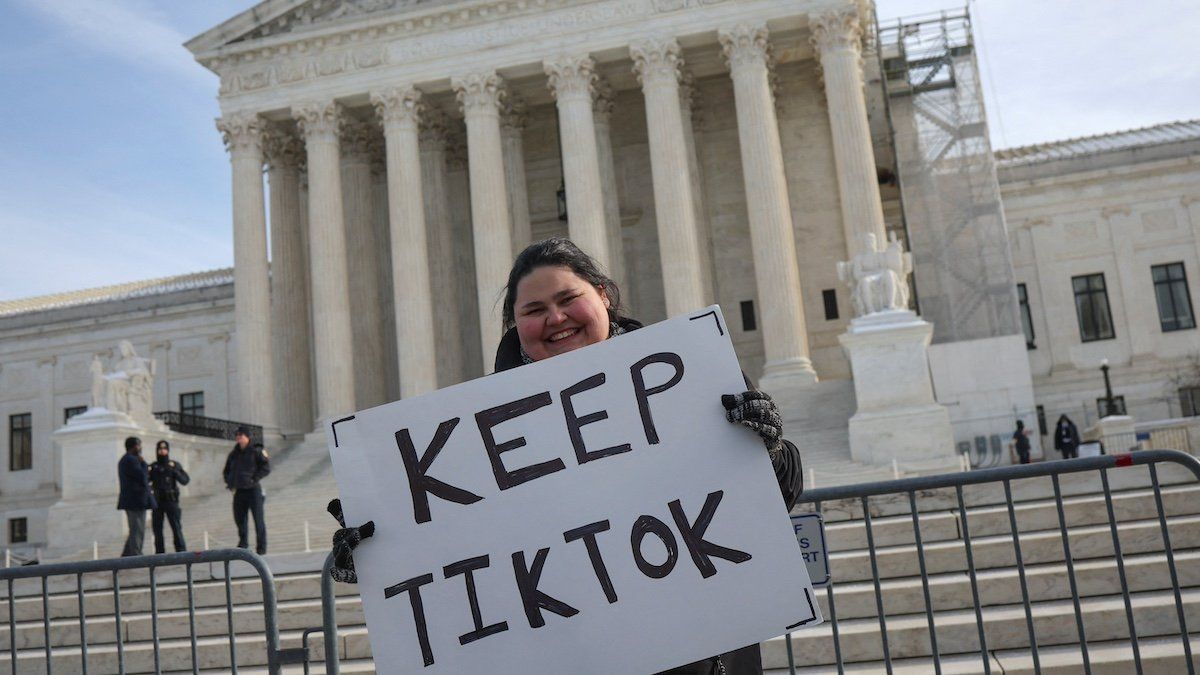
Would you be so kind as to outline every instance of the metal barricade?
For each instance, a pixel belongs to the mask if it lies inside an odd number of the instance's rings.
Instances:
[[[148,577],[149,626],[153,659],[152,671],[157,673],[168,667],[161,662],[160,614],[167,610],[160,608],[160,573],[166,568],[183,567],[188,625],[187,636],[192,671],[197,674],[202,666],[197,656],[197,615],[195,565],[221,564],[221,574],[212,574],[211,581],[224,584],[224,601],[230,672],[238,671],[238,649],[234,615],[234,598],[230,573],[230,562],[241,561],[253,567],[261,583],[264,636],[268,671],[273,675],[279,673],[283,663],[293,660],[294,656],[279,650],[276,591],[272,572],[260,556],[242,549],[223,549],[198,552],[188,552],[27,566],[0,570],[0,578],[7,586],[7,641],[7,660],[13,673],[30,670],[30,664],[21,662],[44,657],[45,672],[50,675],[59,665],[67,672],[89,673],[89,646],[110,650],[115,645],[118,672],[148,671],[152,668],[127,664],[127,631],[133,630],[122,619],[121,572],[146,570]],[[42,655],[33,647],[19,649],[17,606],[37,597],[37,592],[17,595],[14,586],[19,580],[40,579]],[[107,630],[107,617],[88,616],[86,599],[96,600],[99,593],[112,595],[112,631]],[[59,603],[73,594],[78,605],[52,619],[51,602]],[[85,588],[85,575],[111,573],[111,584]],[[62,626],[69,622],[78,624],[78,649],[61,631]],[[51,590],[51,580],[56,577],[74,577],[74,584],[64,582],[62,590]],[[89,627],[104,634],[102,639],[89,643]],[[182,618],[181,610],[177,607],[169,610],[173,618]],[[22,619],[26,631],[36,619]],[[33,635],[22,635],[22,641],[36,642]],[[185,643],[172,638],[174,649]],[[52,636],[52,623],[60,630]],[[162,581],[173,586],[178,582]]]
[[[1142,674],[1147,635],[1139,636],[1138,625],[1153,623],[1155,646],[1169,642],[1182,649],[1187,673],[1196,672],[1176,552],[1192,561],[1196,550],[1195,520],[1200,508],[1170,517],[1164,507],[1164,485],[1158,470],[1171,464],[1191,472],[1187,482],[1168,487],[1172,505],[1196,503],[1193,495],[1177,492],[1200,482],[1200,459],[1174,450],[1155,450],[809,490],[803,494],[797,508],[846,515],[846,527],[862,528],[866,546],[857,548],[860,569],[839,580],[839,561],[831,554],[832,581],[824,592],[828,628],[786,635],[786,666],[792,674],[816,662],[797,659],[807,640],[832,640],[832,653],[821,668],[836,664],[839,674],[852,665],[877,667],[891,673],[896,662],[941,674],[944,660],[953,657],[955,668],[999,673],[996,652],[1007,649],[1011,658],[1031,658],[1033,672],[1041,672],[1039,633],[1046,630],[1046,619],[1034,611],[1039,602],[1057,603],[1059,638],[1053,647],[1058,655],[1076,649],[1085,674],[1092,669],[1087,626],[1100,623],[1085,620],[1084,604],[1120,595],[1125,625],[1091,637],[1094,643],[1127,645],[1135,671]],[[1023,613],[1022,636],[990,645],[985,614],[1007,607],[1009,621]],[[1187,526],[1186,552],[1172,547],[1172,534]],[[1046,585],[1065,574],[1069,588],[1054,596]],[[1163,608],[1157,617],[1135,617],[1135,603],[1144,615],[1150,603]],[[838,599],[855,610],[839,623]],[[1159,573],[1160,588],[1133,574]],[[880,574],[884,558],[905,571]],[[1077,571],[1086,565],[1087,592],[1082,594]],[[1142,513],[1136,521],[1122,522],[1117,513]],[[1145,467],[1146,478],[1125,473],[1128,467]],[[952,604],[950,585],[958,583],[959,605]],[[1034,529],[1020,529],[1019,519],[1036,520]],[[903,634],[889,639],[889,619]],[[930,569],[928,553],[936,547],[936,569]],[[1175,615],[1167,628],[1164,616],[1172,603]],[[922,535],[939,529],[941,538],[935,542]],[[1199,575],[1188,571],[1189,592]],[[888,602],[905,605],[895,612],[887,611]],[[861,558],[863,547],[870,564],[868,573]],[[961,568],[948,567],[948,560],[965,562]],[[972,516],[980,526],[972,540]],[[1122,552],[1122,540],[1138,548]],[[1072,619],[1070,640],[1061,639]],[[1005,567],[1000,561],[1010,556],[1013,564]],[[1135,522],[1138,532],[1121,527]],[[886,520],[887,532],[877,531]],[[987,563],[977,558],[985,551]]]
[[[1119,639],[1129,642],[1135,672],[1143,673],[1143,659],[1134,608],[1135,597],[1144,587],[1131,588],[1126,554],[1143,555],[1146,551],[1123,551],[1119,513],[1125,513],[1133,496],[1152,503],[1152,514],[1142,520],[1143,529],[1159,538],[1169,577],[1169,593],[1161,589],[1175,611],[1169,638],[1182,647],[1188,673],[1196,672],[1182,588],[1171,536],[1180,516],[1169,516],[1164,506],[1164,484],[1159,475],[1160,465],[1170,464],[1190,472],[1189,482],[1167,487],[1200,486],[1200,459],[1174,450],[1153,450],[1127,454],[1053,461],[871,483],[807,490],[796,507],[827,515],[847,511],[852,517],[842,523],[861,524],[869,565],[858,578],[839,580],[838,557],[831,554],[831,582],[825,587],[825,626],[785,636],[786,660],[771,658],[769,644],[764,651],[766,669],[787,668],[794,674],[810,664],[845,672],[848,667],[872,664],[890,674],[897,663],[941,675],[944,658],[954,657],[956,670],[1001,671],[993,661],[996,644],[989,645],[986,616],[996,605],[995,564],[977,559],[975,546],[994,557],[997,544],[1009,546],[1016,578],[1003,599],[1021,615],[1033,672],[1042,671],[1035,604],[1047,600],[1033,581],[1045,584],[1047,568],[1063,566],[1070,592],[1058,599],[1073,623],[1069,649],[1077,649],[1085,674],[1092,671],[1083,604],[1093,599],[1097,579],[1110,572],[1106,558],[1117,568],[1110,593],[1120,594],[1125,626]],[[920,591],[907,594],[921,609],[903,614],[905,636],[889,638],[888,604],[898,578],[881,573],[883,556],[894,562],[899,557],[916,556],[911,575],[902,580],[919,579]],[[331,553],[325,561],[321,581],[326,673],[340,672]],[[954,619],[960,624],[953,632],[940,625],[938,614],[946,612],[943,584],[948,580],[969,586],[969,600]],[[1080,508],[1081,500],[1093,501],[1096,511],[1087,513],[1091,551],[1085,555],[1074,554],[1080,535],[1069,532]],[[831,645],[832,654],[826,663],[806,664],[801,657],[803,639],[817,639]],[[864,656],[863,621],[878,624],[877,656]],[[924,535],[935,517],[951,520],[953,540]],[[1035,507],[1044,511],[1042,529],[1022,530],[1018,525]],[[857,604],[839,624],[837,599],[858,592]],[[961,549],[962,569],[944,569],[947,548]],[[1126,480],[1128,467],[1145,467],[1146,484]],[[1081,592],[1075,560],[1086,566],[1088,588]],[[940,546],[937,569],[928,564],[927,552]],[[1188,572],[1189,588],[1200,584],[1200,573]],[[1186,544],[1188,560],[1198,557],[1196,543]],[[923,631],[913,631],[913,616],[922,616]],[[1050,483],[1033,490],[1027,481],[1039,479]],[[847,631],[855,632],[854,646],[845,645]],[[1168,492],[1173,504],[1188,496]],[[1122,469],[1121,480],[1109,476],[1112,469]],[[927,654],[921,663],[911,655],[915,651]],[[1189,543],[1200,529],[1191,523]],[[920,507],[931,501],[938,502],[933,511]],[[921,632],[918,646],[907,638]],[[1195,516],[1184,516],[1200,523],[1199,503]],[[1098,540],[1110,540],[1099,554]],[[1087,483],[1069,483],[1080,475]],[[873,612],[862,611],[867,604],[873,604]],[[1061,654],[1063,640],[1053,646]]]

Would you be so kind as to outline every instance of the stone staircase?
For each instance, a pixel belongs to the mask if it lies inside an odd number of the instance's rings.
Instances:
[[[1174,599],[1153,494],[1143,467],[1111,471],[1112,491],[1145,672],[1184,672]],[[1095,475],[1063,475],[1064,510],[1094,672],[1131,672],[1132,658],[1104,501]],[[1050,480],[1038,478],[1013,482],[1013,494],[1042,673],[1068,673],[1082,670],[1078,636]],[[1034,672],[1004,493],[992,486],[964,487],[989,659],[993,672]],[[920,494],[920,522],[938,642],[945,672],[983,672],[959,514],[952,490]],[[933,671],[922,584],[906,496],[873,498],[870,513],[894,672],[924,673]],[[842,656],[848,672],[882,672],[883,652],[861,503],[854,500],[824,503]],[[1189,627],[1200,627],[1200,487],[1186,472],[1163,467],[1163,498]],[[300,647],[303,630],[321,627],[319,567],[325,553],[272,554],[267,560],[276,574],[281,648]],[[226,671],[231,663],[224,569],[219,564],[194,566],[196,661],[201,670]],[[302,445],[276,458],[275,480],[293,482],[273,490],[276,523],[291,520],[285,510],[322,515],[327,493],[316,496],[313,483],[333,482],[316,449]],[[265,672],[266,658],[260,584],[243,563],[232,563],[229,589],[240,672]],[[192,663],[187,595],[180,568],[166,568],[158,573],[159,665],[164,670],[190,670]],[[121,572],[121,633],[127,672],[154,672],[155,661],[147,572]],[[84,576],[89,673],[117,673],[116,631],[110,573]],[[79,605],[73,576],[51,579],[49,609],[52,666],[59,672],[79,672]],[[46,672],[39,582],[16,583],[14,610],[19,672]],[[374,671],[361,604],[353,586],[336,584],[340,650],[344,672]],[[829,623],[790,636],[800,673],[837,672],[831,628]],[[762,644],[767,672],[787,673],[786,645],[783,637]],[[8,603],[0,600],[0,675],[10,671]],[[316,661],[324,657],[321,633],[311,635],[309,652]],[[827,593],[821,589],[817,596],[828,618]]]

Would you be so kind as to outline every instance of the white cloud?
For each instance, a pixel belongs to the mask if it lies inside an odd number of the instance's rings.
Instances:
[[[209,89],[213,88],[215,76],[196,63],[189,52],[182,45],[189,38],[160,19],[152,8],[132,0],[17,0],[26,8],[58,24],[74,38],[88,47],[111,55],[138,67],[162,70]]]

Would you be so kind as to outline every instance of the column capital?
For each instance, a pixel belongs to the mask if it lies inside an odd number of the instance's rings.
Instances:
[[[510,94],[504,98],[504,100],[501,105],[501,110],[500,119],[502,132],[511,133],[519,133],[525,129],[527,119],[525,102],[521,97]]]
[[[370,98],[380,122],[386,127],[393,124],[412,125],[418,125],[425,108],[425,104],[422,99],[422,92],[413,85],[404,85],[385,90],[371,93]]]
[[[231,153],[240,152],[250,152],[261,153],[263,145],[263,134],[265,130],[265,125],[257,113],[247,112],[234,112],[215,119],[216,126],[221,135],[227,151]]]
[[[292,115],[296,119],[298,127],[306,142],[317,139],[326,140],[336,140],[345,121],[345,113],[341,105],[332,101],[312,102],[295,105],[292,109]]]
[[[768,66],[770,62],[770,44],[768,40],[769,33],[765,24],[738,24],[732,27],[718,30],[718,40],[721,45],[723,55],[731,71],[746,66]]]
[[[341,129],[340,138],[342,145],[342,158],[351,161],[369,162],[378,140],[376,129],[373,125],[367,122],[356,120],[344,120]]]
[[[615,95],[607,79],[598,75],[594,85],[593,110],[594,117],[598,119],[603,118],[606,122],[614,109],[614,101]]]
[[[683,62],[680,46],[674,38],[657,37],[641,40],[630,45],[630,55],[634,62],[633,70],[640,84],[644,87],[668,82],[677,83]]]
[[[582,98],[590,101],[594,90],[594,84],[597,76],[594,70],[594,62],[586,53],[576,55],[560,55],[543,62],[544,71],[548,78],[548,86],[554,98],[561,100],[572,98]]]
[[[477,115],[497,115],[501,104],[506,96],[503,79],[493,72],[475,73],[452,78],[451,83],[464,115],[468,116]]]
[[[283,167],[292,168],[299,168],[304,164],[306,155],[304,143],[296,133],[276,126],[271,126],[266,130],[264,141],[264,153],[269,168]]]
[[[441,108],[434,106],[427,106],[420,115],[419,136],[421,144],[435,144],[444,150],[447,139],[447,116]]]
[[[853,8],[844,8],[809,15],[810,41],[819,60],[827,54],[837,51],[852,51],[855,55],[859,55],[863,31],[860,24],[857,10]]]

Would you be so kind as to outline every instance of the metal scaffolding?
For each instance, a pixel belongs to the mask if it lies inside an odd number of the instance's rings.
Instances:
[[[1021,334],[1010,249],[988,130],[968,11],[964,12],[901,20],[879,27],[879,42],[889,122],[892,130],[904,222],[914,260],[914,282],[922,317],[934,324],[934,343]]]

